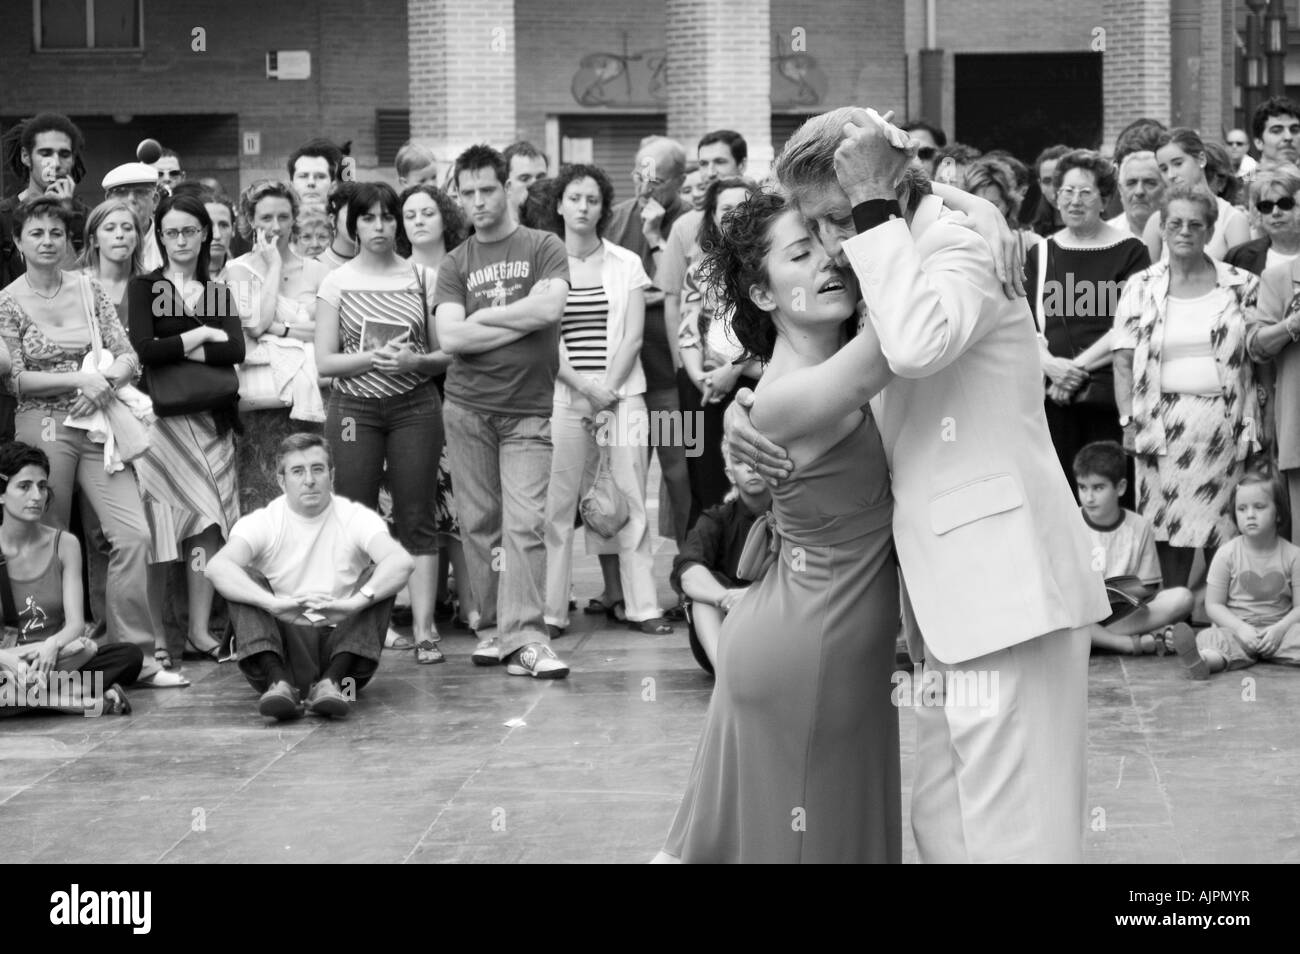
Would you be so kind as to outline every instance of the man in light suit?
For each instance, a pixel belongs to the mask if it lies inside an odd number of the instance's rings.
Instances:
[[[935,195],[922,195],[925,180],[907,171],[912,146],[905,134],[864,110],[842,109],[812,119],[794,134],[774,172],[831,254],[857,273],[866,310],[895,378],[872,404],[891,468],[895,500],[894,532],[904,585],[909,650],[932,671],[986,673],[998,692],[993,706],[918,706],[917,768],[911,816],[921,858],[925,862],[1081,861],[1086,775],[1087,634],[1076,629],[1110,614],[1100,572],[1094,570],[1082,519],[1055,456],[1046,425],[1035,329],[1025,300],[1003,295],[989,246]],[[757,443],[759,464],[773,474],[774,449],[733,413],[740,445]],[[958,195],[954,202],[970,209],[974,197]]]

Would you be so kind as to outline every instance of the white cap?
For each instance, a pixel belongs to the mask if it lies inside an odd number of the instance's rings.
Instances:
[[[159,178],[159,173],[153,166],[140,162],[130,162],[118,166],[107,173],[102,181],[102,188],[106,191],[119,186],[132,185],[157,185]]]

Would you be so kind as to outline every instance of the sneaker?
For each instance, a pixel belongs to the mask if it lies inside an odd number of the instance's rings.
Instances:
[[[535,678],[552,679],[563,678],[569,674],[569,669],[545,643],[531,643],[511,654],[507,666],[507,671],[509,675],[530,676]]]
[[[328,679],[321,679],[312,687],[307,700],[307,711],[314,714],[331,717],[344,717],[348,715],[350,710],[350,704],[332,680]]]
[[[301,713],[298,692],[287,681],[281,680],[271,685],[259,698],[258,711],[262,716],[279,720],[284,720],[299,717]]]
[[[1173,644],[1182,663],[1190,678],[1197,680],[1207,680],[1210,675],[1209,667],[1200,653],[1197,646],[1195,634],[1191,627],[1185,623],[1179,623],[1170,628],[1168,638]]]
[[[471,655],[471,659],[474,664],[480,666],[495,666],[502,663],[498,640],[495,636],[481,641]]]

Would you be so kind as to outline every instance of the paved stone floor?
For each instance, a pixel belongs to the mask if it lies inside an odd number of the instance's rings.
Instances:
[[[378,677],[347,721],[267,724],[254,711],[255,695],[232,664],[186,663],[191,689],[132,692],[133,716],[95,720],[50,714],[0,721],[0,823],[9,862],[644,862],[657,850],[680,798],[713,683],[693,663],[683,627],[671,637],[644,636],[577,612],[571,633],[555,644],[574,671],[568,680],[540,682],[470,665],[473,638],[462,632],[446,636],[447,664],[419,667],[410,653],[387,652]],[[1300,862],[1300,673],[1267,665],[1198,684],[1185,680],[1175,659],[1108,657],[1090,663],[1088,862]],[[580,604],[600,590],[596,560],[579,556],[573,585]],[[912,710],[901,711],[905,813],[914,747]],[[666,582],[672,549],[661,542],[656,576]],[[915,861],[915,850],[904,814],[905,861]]]

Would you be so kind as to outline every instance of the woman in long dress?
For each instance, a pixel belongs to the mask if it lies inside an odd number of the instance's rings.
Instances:
[[[867,403],[891,377],[870,325],[845,345],[858,294],[852,272],[838,270],[783,197],[759,191],[728,217],[721,246],[711,257],[709,277],[735,309],[732,328],[749,354],[768,362],[752,408],[752,423],[767,438],[788,448],[794,467],[791,478],[773,490],[769,542],[751,534],[746,554],[768,551],[773,562],[726,617],[720,637],[716,684],[688,787],[658,862],[898,862],[902,854],[897,711],[889,699],[899,612],[897,567],[891,535],[892,499],[884,451]]]

